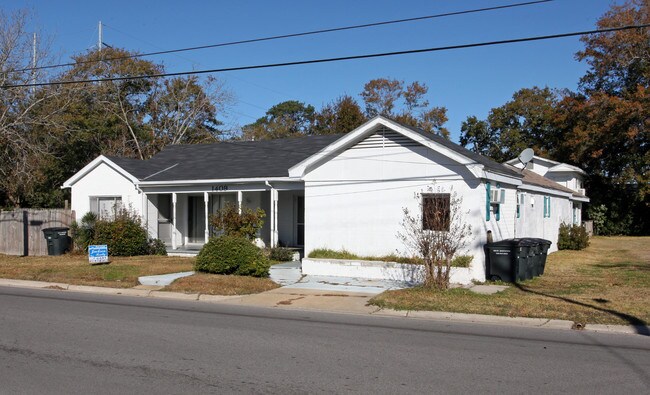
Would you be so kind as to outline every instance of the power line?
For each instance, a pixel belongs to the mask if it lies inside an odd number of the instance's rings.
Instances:
[[[650,24],[642,24],[595,30],[548,35],[484,42],[418,49],[338,57],[266,64],[191,71],[176,72],[134,76],[124,76],[104,78],[68,81],[63,81],[29,84],[2,85],[1,88],[12,88],[38,86],[47,86],[102,82],[131,80],[205,74],[247,70],[272,68],[302,65],[375,58],[392,56],[462,49],[528,42],[595,34],[634,29],[649,28]]]
[[[519,3],[497,6],[452,12],[409,18],[348,26],[316,30],[304,32],[286,34],[220,43],[176,49],[159,51],[140,54],[135,54],[116,57],[106,58],[99,60],[89,60],[28,68],[12,70],[7,72],[22,72],[36,70],[71,66],[89,63],[128,59],[182,52],[221,47],[276,40],[343,31],[410,22],[453,16],[484,12],[545,3],[555,1],[553,0],[537,0]]]

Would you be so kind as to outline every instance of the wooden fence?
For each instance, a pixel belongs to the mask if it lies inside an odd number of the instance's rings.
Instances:
[[[0,254],[26,256],[24,255],[37,256],[48,255],[47,248],[47,243],[44,237],[42,230],[50,227],[69,227],[75,219],[74,211],[63,209],[17,209],[10,211],[0,211]]]

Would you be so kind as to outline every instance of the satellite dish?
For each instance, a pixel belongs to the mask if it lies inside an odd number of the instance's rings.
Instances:
[[[518,158],[521,163],[526,167],[527,164],[532,160],[534,156],[534,152],[532,148],[526,148],[519,154]]]

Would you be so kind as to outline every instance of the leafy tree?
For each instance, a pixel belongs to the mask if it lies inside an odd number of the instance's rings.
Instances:
[[[311,133],[315,118],[316,112],[314,107],[294,100],[278,103],[267,111],[265,116],[258,119],[255,123],[247,125],[242,128],[243,134],[243,138],[247,140],[254,140],[273,139],[303,136]]]
[[[345,95],[324,106],[316,115],[313,134],[336,134],[347,133],[353,130],[365,122],[366,118],[358,104],[352,97]]]
[[[83,114],[105,128],[115,138],[107,140],[114,146],[104,148],[101,152],[124,156],[133,156],[144,160],[146,147],[152,141],[152,134],[145,121],[148,116],[147,100],[153,93],[157,83],[156,79],[133,79],[92,83],[84,88],[84,92],[79,92],[79,85],[68,85],[69,93],[75,95],[83,104],[88,106],[89,114]],[[164,68],[148,60],[133,58],[105,61],[106,58],[120,58],[132,55],[129,51],[117,48],[107,48],[100,51],[95,50],[73,57],[77,64],[60,78],[64,80],[82,80],[98,78],[112,78],[126,76],[160,74]],[[77,112],[70,115],[81,115]]]
[[[35,110],[59,94],[58,90],[21,87],[0,89],[0,198],[0,206],[6,205],[17,207],[24,204],[25,196],[33,192],[36,186],[45,176],[39,167],[43,162],[49,160],[52,154],[45,135],[36,134],[35,128],[42,127],[44,131],[53,126],[50,114],[38,115]],[[26,10],[18,10],[8,14],[0,9],[0,85],[22,85],[44,80],[46,76],[43,70],[25,71],[21,70],[32,66],[32,34],[26,31],[30,16]],[[42,44],[45,40],[39,33],[36,67],[49,62],[47,51]]]
[[[650,82],[650,29],[646,28],[625,30],[593,35],[582,36],[581,40],[585,45],[585,49],[576,53],[576,59],[584,61],[591,67],[580,81],[581,87],[586,93],[599,92],[620,96],[628,92],[635,92],[638,86],[648,87]],[[650,24],[650,0],[627,0],[623,5],[615,5],[598,20],[597,25],[600,29],[630,25]]]
[[[465,122],[464,120],[461,126],[460,144],[464,146],[469,146],[470,149],[475,152],[487,156],[492,156],[492,151],[498,150],[498,138],[490,129],[487,121],[480,120],[475,116],[469,116]]]
[[[167,145],[202,143],[217,141],[221,137],[222,133],[218,128],[221,123],[217,118],[217,114],[231,101],[231,95],[218,80],[209,76],[203,84],[194,76],[180,77],[165,80],[157,84],[147,101],[147,109],[151,119],[147,122],[153,134],[153,142],[149,150],[149,155],[153,155]]]
[[[538,155],[579,166],[587,171],[586,187],[593,206],[599,207],[599,234],[648,234],[650,229],[650,144],[648,130],[650,126],[650,33],[646,28],[585,36],[581,39],[586,47],[576,55],[578,59],[587,63],[590,67],[580,82],[581,93],[561,92],[547,88],[522,89],[514,94],[513,100],[500,107],[492,109],[486,121],[480,121],[472,116],[462,126],[461,143],[501,161],[512,159],[524,148],[533,147]],[[650,0],[629,0],[621,5],[614,5],[597,23],[602,28],[634,24],[642,24],[650,22]]]
[[[398,80],[390,80],[383,77],[378,79],[374,79],[365,84],[364,89],[360,94],[364,101],[366,108],[366,114],[370,117],[378,115],[393,116],[395,106],[397,102],[403,95],[403,82]]]
[[[100,82],[54,86],[37,90],[32,96],[38,99],[30,109],[38,123],[22,121],[23,134],[39,149],[33,157],[30,173],[33,180],[28,184],[20,180],[14,184],[24,189],[20,194],[22,206],[61,207],[65,194],[59,187],[68,178],[99,154],[141,158],[148,158],[169,144],[196,143],[216,140],[220,135],[218,115],[230,102],[230,95],[217,80],[210,78],[201,80],[196,77],[180,77],[167,80],[151,79]],[[55,77],[53,81],[68,81],[150,74],[163,71],[162,66],[147,60],[135,59],[105,60],[111,58],[128,56],[134,53],[121,49],[108,48],[75,56],[77,64],[67,71]],[[23,185],[31,185],[28,191]]]
[[[381,78],[372,80],[365,84],[361,96],[365,104],[366,116],[371,117],[378,115],[386,116],[400,122],[449,138],[449,131],[442,125],[447,121],[446,108],[442,107],[429,107],[429,103],[424,97],[428,92],[428,87],[424,84],[417,81],[405,86],[403,81]]]
[[[470,117],[462,124],[460,142],[464,145],[471,145],[473,151],[485,154],[498,161],[505,161],[516,157],[525,148],[533,148],[539,155],[548,156],[556,148],[559,134],[561,134],[561,125],[558,124],[556,110],[558,102],[561,98],[560,93],[547,87],[543,88],[534,87],[521,89],[513,95],[513,99],[502,106],[494,108],[490,111],[487,121],[481,121],[474,117]]]

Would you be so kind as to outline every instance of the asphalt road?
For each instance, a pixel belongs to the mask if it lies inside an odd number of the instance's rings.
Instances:
[[[205,303],[84,294],[52,290],[35,290],[0,287],[0,393],[12,393],[276,393],[482,393],[647,393],[650,386],[650,337],[455,323],[384,317],[348,315],[238,307]]]

